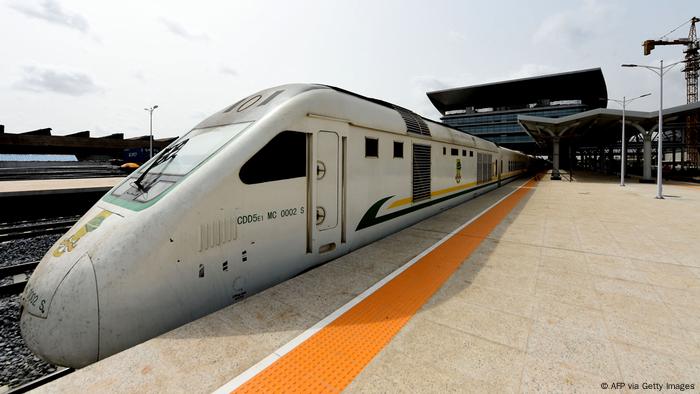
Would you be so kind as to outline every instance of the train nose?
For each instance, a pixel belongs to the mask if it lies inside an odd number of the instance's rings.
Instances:
[[[48,361],[58,365],[80,368],[98,360],[98,304],[95,272],[89,256],[85,253],[68,271],[64,276],[34,281],[30,280],[24,293],[22,302],[23,308],[20,324],[22,335],[27,345],[32,351]]]

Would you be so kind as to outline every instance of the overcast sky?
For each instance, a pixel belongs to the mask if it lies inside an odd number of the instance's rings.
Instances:
[[[632,109],[653,110],[658,108],[658,77],[645,69],[621,69],[620,63],[656,64],[662,58],[668,63],[682,58],[682,46],[659,47],[649,56],[642,55],[641,41],[659,37],[700,12],[698,0],[674,1],[408,1],[404,0],[328,1],[172,1],[2,0],[0,7],[0,34],[3,43],[0,67],[0,121],[10,133],[52,126],[56,135],[90,129],[95,136],[119,132],[132,136],[148,134],[148,115],[142,108],[156,104],[160,106],[153,115],[155,137],[178,136],[207,116],[256,91],[284,83],[311,82],[330,84],[404,106],[433,119],[440,117],[425,95],[425,91],[601,66],[610,97],[635,96],[652,91],[653,96],[634,102]],[[685,81],[678,66],[664,78],[665,106],[685,104]],[[672,34],[672,38],[688,36],[688,24]]]

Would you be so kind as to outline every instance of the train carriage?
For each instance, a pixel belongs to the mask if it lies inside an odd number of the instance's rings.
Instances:
[[[41,260],[22,297],[21,331],[29,347],[44,358],[59,365],[81,367],[240,300],[291,277],[515,179],[529,168],[530,157],[420,117],[401,107],[328,86],[296,84],[272,88],[242,99],[201,122],[105,195]]]

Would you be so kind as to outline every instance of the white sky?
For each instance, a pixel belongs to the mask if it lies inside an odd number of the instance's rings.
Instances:
[[[699,1],[473,1],[339,0],[327,1],[169,1],[5,0],[0,3],[0,31],[2,54],[0,65],[0,121],[10,133],[52,126],[56,135],[91,129],[96,136],[120,132],[133,136],[148,134],[148,115],[142,108],[158,104],[154,117],[155,138],[180,135],[207,116],[256,91],[284,83],[309,82],[329,84],[401,105],[434,119],[440,117],[425,95],[425,91],[601,66],[611,98],[636,96],[650,91],[653,95],[633,103],[632,109],[653,110],[658,108],[658,77],[648,70],[619,68],[621,63],[657,64],[662,57],[666,63],[682,59],[684,46],[657,47],[650,56],[642,56],[641,41],[659,37],[700,12]],[[678,66],[664,78],[664,105],[671,106],[685,104],[685,80]],[[672,39],[687,36],[688,24],[671,35]]]

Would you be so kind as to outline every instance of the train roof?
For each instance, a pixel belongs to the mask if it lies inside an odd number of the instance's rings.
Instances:
[[[319,84],[288,84],[267,89],[242,99],[216,113],[198,124],[195,128],[213,127],[228,124],[258,120],[274,108],[300,94],[315,90],[329,90],[389,109],[398,114],[405,125],[405,132],[445,142],[457,143],[488,150],[494,150],[498,148],[497,144],[474,136],[448,126],[444,124],[421,116],[412,111],[394,104],[378,99],[361,95],[335,86]],[[369,127],[387,131],[396,129],[398,118],[383,121],[383,117],[373,123],[380,123]],[[342,119],[342,114],[333,114]],[[363,126],[355,122],[351,122],[356,125]],[[317,114],[321,115],[333,115],[331,114]]]
[[[226,107],[220,111],[210,116],[195,126],[195,128],[201,128],[219,126],[228,124],[255,121],[260,119],[274,108],[296,96],[311,90],[322,89],[327,89],[325,85],[311,84],[288,84],[274,87],[260,91],[252,95],[247,96]]]

